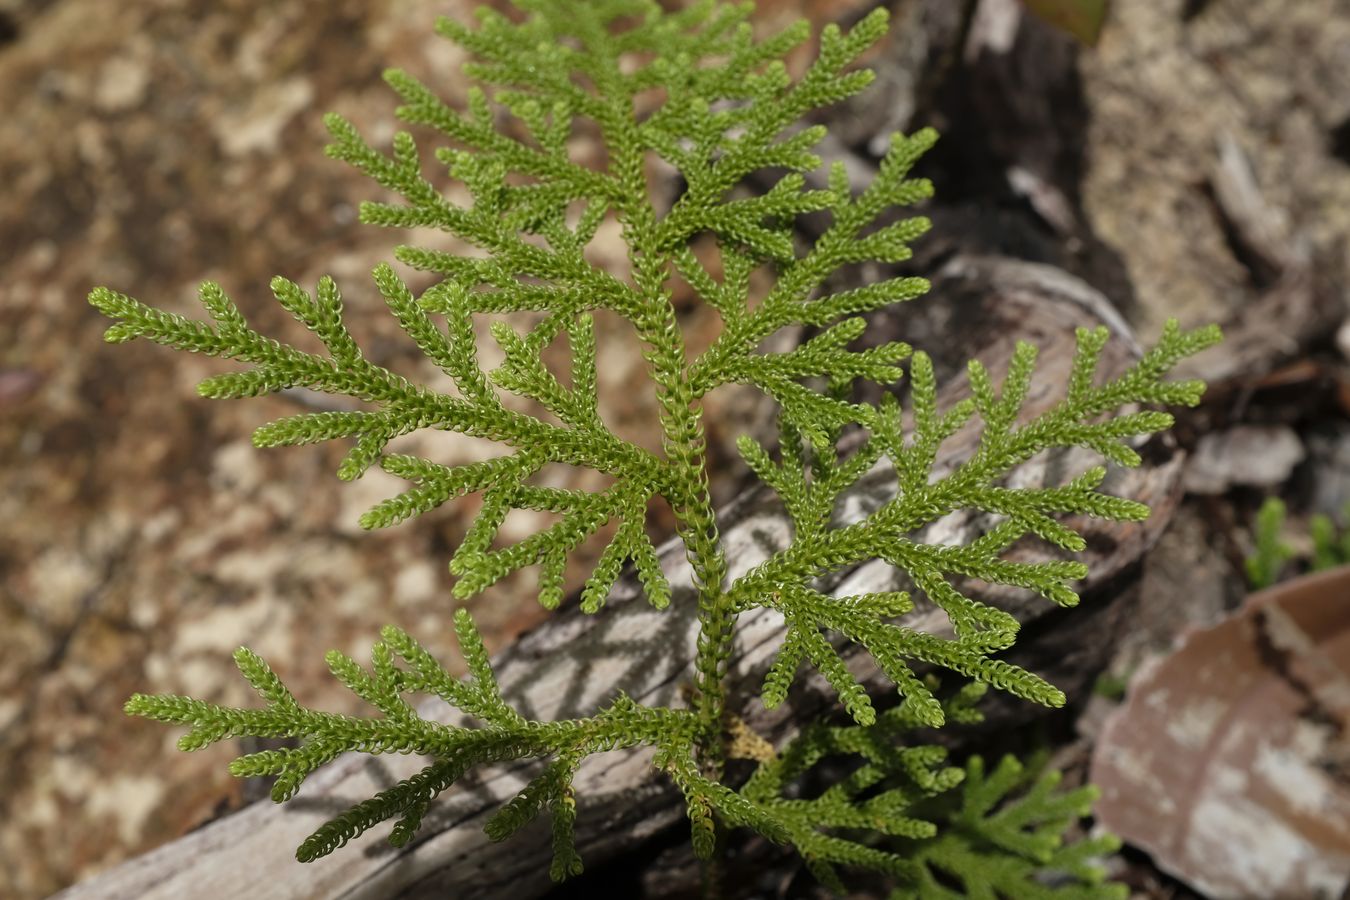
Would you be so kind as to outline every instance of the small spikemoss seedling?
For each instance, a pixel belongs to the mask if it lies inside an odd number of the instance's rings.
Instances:
[[[1255,518],[1252,530],[1253,552],[1243,561],[1249,585],[1254,590],[1268,588],[1279,582],[1287,566],[1297,556],[1295,548],[1283,539],[1287,513],[1283,500],[1273,496],[1265,499]],[[1350,526],[1342,531],[1333,517],[1318,512],[1308,519],[1308,532],[1312,546],[1311,558],[1307,561],[1309,570],[1315,572],[1350,564]],[[1342,511],[1342,518],[1350,524],[1350,503]]]
[[[472,199],[460,206],[426,179],[413,137],[398,132],[389,155],[368,146],[349,122],[331,115],[329,156],[352,163],[404,202],[363,204],[365,223],[438,228],[482,251],[471,256],[400,246],[396,259],[440,279],[417,296],[388,264],[374,270],[375,285],[408,336],[454,383],[449,393],[412,382],[365,357],[345,326],[338,286],[323,277],[314,295],[282,277],[271,283],[278,302],[321,340],[327,353],[311,353],[259,334],[214,283],[199,292],[210,322],[188,320],[99,287],[90,301],[113,320],[108,341],[144,339],[245,364],[200,384],[204,397],[237,398],[302,387],[365,401],[363,411],[306,413],[263,425],[253,437],[259,447],[353,440],[338,476],[351,480],[375,464],[412,484],[362,517],[367,528],[387,527],[469,493],[482,494],[481,510],[450,564],[462,600],[526,566],[539,569],[538,602],[559,605],[568,557],[608,522],[617,526],[580,594],[581,609],[598,614],[625,565],[632,565],[651,605],[665,608],[673,595],[646,529],[650,502],[668,502],[693,572],[699,630],[689,705],[651,708],[620,695],[585,719],[528,721],[501,695],[469,613],[453,616],[469,679],[455,679],[403,630],[385,628],[366,668],[336,651],[327,656],[333,674],[380,713],[362,719],[306,709],[257,655],[240,649],[235,660],[266,706],[239,710],[179,696],[133,696],[129,713],[190,727],[183,750],[241,736],[297,739],[298,747],[245,754],[230,766],[236,776],[275,776],[274,799],[288,800],[310,773],[343,753],[417,752],[431,759],[421,772],[338,815],[300,845],[298,858],[313,861],[389,818],[396,846],[410,841],[433,800],[475,766],[537,759],[535,778],[486,825],[492,839],[504,839],[543,812],[552,818],[554,879],[576,875],[574,774],[588,755],[617,748],[655,747],[655,768],[684,792],[696,854],[714,856],[720,828],[747,828],[795,848],[821,882],[840,888],[839,866],[883,872],[899,897],[1116,897],[1089,859],[1113,846],[1108,838],[1062,843],[1065,828],[1090,809],[1092,789],[1056,792],[1053,775],[1029,778],[1015,760],[950,767],[940,746],[904,742],[907,731],[978,718],[972,704],[987,686],[1051,707],[1066,699],[1051,683],[998,657],[1017,640],[1018,621],[954,586],[956,576],[1032,590],[1058,606],[1074,606],[1086,566],[1076,561],[1013,562],[1003,551],[1028,536],[1073,553],[1086,545],[1061,515],[1142,520],[1146,506],[1099,492],[1106,468],[1089,468],[1059,487],[1007,487],[1007,474],[1050,448],[1085,447],[1116,466],[1139,465],[1131,440],[1170,427],[1170,415],[1140,407],[1197,404],[1203,384],[1163,379],[1177,361],[1219,341],[1217,328],[1186,332],[1169,323],[1156,346],[1118,378],[1096,377],[1106,329],[1082,330],[1064,398],[1034,418],[1021,415],[1036,364],[1036,348],[1019,343],[1002,381],[972,361],[969,399],[940,409],[931,358],[901,342],[854,350],[868,312],[925,294],[927,281],[903,275],[848,289],[829,288],[831,275],[863,263],[900,263],[930,223],[892,214],[931,195],[932,185],[909,172],[936,134],[894,135],[873,181],[856,189],[836,163],[821,189],[807,186],[824,128],[799,124],[811,110],[849,98],[873,79],[856,60],[886,32],[887,14],[877,9],[848,32],[826,27],[815,61],[794,81],[781,59],[809,36],[803,22],[761,42],[752,39],[747,6],[704,1],[670,13],[651,0],[517,0],[520,21],[483,9],[476,29],[443,19],[437,30],[473,54],[467,111],[453,110],[407,73],[389,71],[403,121],[441,130],[454,144],[435,153]],[[792,544],[733,581],[709,494],[702,398],[729,382],[762,388],[781,408],[778,447],[740,440],[746,464],[780,496],[796,527]],[[763,607],[779,612],[788,626],[757,700],[775,707],[806,666],[825,677],[853,724],[802,721],[799,736],[776,748],[746,733],[737,711],[757,698],[727,695],[726,676],[739,615]],[[595,310],[621,315],[636,329],[659,414],[660,450],[643,449],[610,431],[597,406]],[[818,579],[876,559],[891,564],[952,621],[950,638],[906,628],[909,592],[827,596]],[[385,453],[392,438],[432,427],[500,443],[500,457],[465,465]],[[866,472],[889,464],[899,485],[895,496],[851,525],[830,524],[838,501]],[[688,352],[671,296],[678,278],[722,317],[722,333],[701,353]],[[993,526],[965,547],[915,541],[920,528],[961,509],[986,513]],[[893,683],[901,701],[880,712],[839,656],[843,643],[859,645]],[[474,317],[527,310],[536,318],[524,333],[499,321],[491,330],[504,362],[485,373],[476,356]],[[607,217],[619,223],[631,271],[621,276],[592,264],[584,252]],[[611,485],[594,493],[539,485],[535,474],[556,462],[603,472]],[[946,474],[933,473],[940,445],[973,421],[982,435],[974,454]],[[557,524],[505,546],[498,529],[514,508],[557,514]],[[424,720],[407,695],[433,694],[482,724],[466,728]],[[838,783],[808,799],[795,786],[825,758],[855,757]],[[604,140],[605,168],[585,168],[568,155],[580,119]],[[671,204],[656,206],[647,163],[655,156],[679,171],[683,189]],[[907,415],[894,394],[873,405],[849,399],[857,380],[892,384],[908,377]],[[734,740],[756,746],[757,772],[738,785],[723,774]],[[914,664],[959,674],[970,684],[944,701]],[[792,325],[816,334],[795,350],[764,352],[766,339]],[[817,240],[800,247],[793,221],[814,212],[831,222]],[[570,374],[555,374],[540,355],[554,343],[570,349]],[[503,391],[530,399],[550,415],[540,418],[503,403]],[[777,183],[752,197],[732,190],[772,171]],[[757,270],[770,286],[752,292]]]

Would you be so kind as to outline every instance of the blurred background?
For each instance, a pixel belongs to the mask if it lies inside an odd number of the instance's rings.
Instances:
[[[389,142],[396,99],[379,79],[388,64],[411,70],[457,106],[464,97],[460,52],[430,31],[436,15],[468,18],[466,0],[0,0],[0,453],[0,897],[37,898],[174,838],[259,796],[226,773],[231,747],[179,754],[170,730],[121,715],[131,692],[173,691],[240,705],[250,699],[229,652],[244,643],[271,659],[311,705],[354,713],[356,702],[326,674],[324,649],[361,653],[381,625],[394,621],[438,651],[450,646],[447,560],[469,519],[471,504],[374,536],[360,532],[356,516],[402,484],[376,470],[352,485],[336,481],[341,446],[254,451],[251,429],[313,401],[299,395],[215,404],[196,397],[195,382],[228,366],[144,345],[109,347],[85,294],[98,283],[187,315],[201,280],[216,279],[264,332],[295,334],[266,288],[275,273],[311,285],[322,273],[336,276],[368,355],[414,374],[424,364],[383,309],[367,273],[407,236],[355,224],[356,204],[377,194],[363,176],[322,156],[324,111],[345,113],[377,147]],[[1092,693],[1075,702],[1066,766],[1119,776],[1100,744],[1167,723],[1103,726],[1121,702],[1206,665],[1177,655],[1187,629],[1231,626],[1235,647],[1266,647],[1268,622],[1243,605],[1250,590],[1350,560],[1346,515],[1350,483],[1350,0],[1155,0],[1115,3],[1097,23],[1090,4],[1020,3],[1016,0],[894,0],[893,35],[868,58],[881,77],[866,95],[829,114],[828,155],[866,165],[882,153],[888,133],[934,124],[945,136],[924,171],[936,181],[935,228],[915,266],[937,266],[956,252],[998,254],[1054,266],[1093,285],[1149,344],[1168,317],[1225,324],[1230,340],[1195,365],[1213,384],[1203,408],[1183,418],[1177,434],[1191,458],[1165,538],[1136,565],[1135,608]],[[1350,877],[1350,803],[1345,795],[1350,665],[1338,636],[1350,632],[1350,602],[1341,582],[1315,602],[1325,616],[1276,647],[1272,673],[1298,689],[1265,721],[1304,737],[1267,766],[1305,791],[1281,851],[1257,839],[1251,848],[1333,885]],[[1139,839],[1116,869],[1140,897],[1202,897],[1218,875]],[[474,607],[492,649],[544,618],[521,581],[506,581]],[[769,32],[804,14],[818,24],[856,21],[875,0],[760,0],[757,27]],[[616,337],[601,369],[618,427],[640,431],[652,413],[627,391],[633,348]],[[763,403],[732,391],[709,412],[717,461],[738,433],[764,427]],[[690,305],[685,328],[710,333],[717,321]],[[728,501],[743,484],[729,467],[715,488]],[[1178,821],[1226,816],[1177,802]],[[1254,821],[1287,821],[1245,794]],[[1323,896],[1295,880],[1285,898]],[[1128,832],[1131,812],[1117,809],[1114,828]]]

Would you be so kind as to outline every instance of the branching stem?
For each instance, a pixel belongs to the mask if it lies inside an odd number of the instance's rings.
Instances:
[[[582,613],[599,613],[629,562],[653,608],[665,609],[673,595],[648,527],[651,501],[669,502],[691,571],[698,623],[689,707],[642,707],[620,689],[592,717],[534,722],[507,703],[468,610],[454,612],[454,630],[470,677],[455,676],[409,635],[390,625],[373,646],[369,668],[334,650],[326,659],[335,677],[380,713],[365,719],[305,709],[261,658],[242,648],[234,659],[267,707],[238,709],[173,695],[132,697],[128,712],[191,729],[179,744],[186,751],[243,736],[296,738],[296,745],[243,755],[230,768],[237,776],[275,776],[273,799],[289,800],[308,776],[344,752],[429,754],[424,769],[325,822],[296,852],[301,862],[319,858],[392,819],[391,844],[408,847],[434,800],[476,766],[535,760],[534,776],[485,823],[488,838],[502,841],[543,814],[551,821],[553,880],[580,875],[574,779],[588,754],[645,745],[683,795],[707,898],[720,896],[725,833],[739,827],[794,847],[824,886],[844,892],[836,867],[871,869],[895,882],[895,900],[948,895],[954,878],[973,896],[1033,896],[1108,897],[1086,856],[1111,848],[1099,840],[1061,848],[1063,831],[1088,809],[1090,789],[1056,793],[1051,779],[1029,782],[1015,765],[947,767],[941,746],[909,743],[907,731],[979,719],[971,706],[987,685],[1051,707],[1066,697],[1043,679],[998,657],[1016,640],[1018,619],[964,588],[967,581],[1031,590],[1064,607],[1076,604],[1082,563],[1003,556],[1024,537],[1076,554],[1087,543],[1062,514],[1138,522],[1146,506],[1098,491],[1108,471],[1100,465],[1057,487],[1020,487],[1005,476],[1049,448],[1081,447],[1120,467],[1142,463],[1130,442],[1171,426],[1168,414],[1120,410],[1198,403],[1202,384],[1162,379],[1175,362],[1220,340],[1216,329],[1183,333],[1175,323],[1128,373],[1099,386],[1096,367],[1107,329],[1081,329],[1064,402],[1021,425],[1036,351],[1019,343],[1000,387],[978,361],[968,367],[970,397],[939,413],[932,360],[899,340],[860,349],[866,313],[923,295],[927,280],[899,275],[859,286],[826,287],[854,266],[899,264],[931,223],[922,216],[893,220],[892,213],[931,196],[932,184],[908,173],[937,137],[931,128],[894,136],[872,182],[855,192],[842,163],[831,166],[825,190],[809,185],[824,127],[794,128],[809,112],[857,94],[874,76],[857,62],[887,31],[884,7],[844,29],[825,27],[816,60],[795,81],[783,59],[809,35],[804,23],[759,42],[746,19],[753,4],[692,0],[677,12],[654,0],[514,0],[521,17],[482,9],[477,29],[444,19],[438,30],[473,56],[465,71],[492,90],[471,89],[465,112],[454,111],[406,72],[389,71],[404,122],[434,127],[457,144],[435,154],[469,196],[461,203],[424,174],[415,137],[399,131],[388,154],[369,146],[350,122],[331,114],[329,156],[349,162],[407,202],[363,204],[362,221],[390,227],[435,227],[482,253],[400,247],[399,261],[443,277],[419,296],[388,264],[373,271],[377,291],[415,345],[454,384],[454,393],[419,384],[367,359],[346,326],[337,283],[324,276],[314,295],[283,277],[271,283],[278,302],[321,341],[326,352],[311,352],[257,333],[217,284],[199,294],[211,322],[190,320],[99,287],[89,301],[112,320],[108,341],[146,340],[245,364],[245,370],[210,377],[198,389],[207,398],[250,397],[303,386],[375,407],[287,416],[254,432],[260,448],[352,439],[338,475],[349,481],[376,465],[411,484],[361,517],[363,528],[389,527],[471,493],[483,499],[450,564],[456,599],[468,599],[522,568],[538,569],[538,602],[553,609],[565,599],[568,561],[610,528],[579,597]],[[758,387],[781,406],[777,448],[744,437],[737,446],[751,469],[780,497],[793,525],[793,542],[733,583],[710,492],[702,397],[730,382]],[[758,698],[768,708],[783,703],[803,667],[813,668],[835,692],[853,725],[816,722],[778,748],[735,727],[726,684],[739,612],[772,608],[788,625]],[[620,314],[636,331],[657,407],[661,451],[651,452],[610,432],[599,407],[596,309]],[[951,624],[950,637],[897,622],[916,607],[907,590],[832,596],[814,579],[871,559],[901,570]],[[458,465],[389,450],[391,442],[428,428],[497,442],[504,454]],[[885,456],[896,470],[897,496],[852,525],[835,522],[841,499]],[[721,318],[722,332],[692,359],[673,300],[680,281]],[[920,544],[914,531],[964,508],[996,523],[965,546]],[[902,703],[878,707],[829,633],[864,652],[894,684]],[[614,274],[586,254],[608,218],[620,226],[630,272]],[[941,445],[978,418],[980,443],[968,458],[934,481]],[[481,316],[542,312],[528,323],[492,322],[500,363],[488,372],[478,357]],[[596,172],[572,156],[577,120],[598,126],[607,162]],[[611,483],[596,491],[551,485],[543,467],[558,463],[602,473]],[[422,717],[410,696],[434,694],[481,725],[442,725]],[[908,423],[892,391],[877,404],[850,402],[853,382],[888,385],[908,379]],[[681,172],[679,196],[658,210],[648,167],[658,159]],[[837,780],[810,798],[795,785],[821,760],[844,755],[859,765],[818,774]],[[974,682],[945,700],[914,664],[947,669]],[[551,524],[515,541],[503,525],[514,510],[555,517]],[[816,334],[789,351],[760,350],[766,338],[793,324]],[[755,759],[758,770],[740,786],[723,783],[727,757]],[[737,189],[752,172],[782,172],[773,188],[748,198]],[[825,211],[833,223],[805,248],[796,221]],[[556,422],[502,403],[500,390],[533,404]],[[851,455],[839,443],[852,429],[868,435]],[[566,344],[568,376],[545,359]]]

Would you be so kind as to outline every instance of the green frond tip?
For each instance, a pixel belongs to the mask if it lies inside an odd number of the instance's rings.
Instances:
[[[1342,531],[1331,516],[1319,513],[1312,516],[1309,521],[1309,531],[1313,544],[1312,571],[1319,571],[1350,563],[1350,528]],[[1343,508],[1343,518],[1350,522],[1350,502]]]
[[[1119,841],[1109,836],[1066,841],[1066,832],[1088,812],[1098,792],[1090,786],[1067,791],[1059,789],[1060,773],[1026,766],[1007,756],[990,772],[979,757],[972,757],[967,763],[960,789],[925,801],[922,808],[941,823],[935,838],[914,844],[910,858],[913,868],[902,884],[890,895],[895,900],[944,900],[957,896],[1041,897],[1066,900],[1113,900],[1129,896],[1125,885],[1105,883],[1105,872],[1096,860],[1119,849]]]
[[[1285,566],[1294,555],[1294,548],[1283,540],[1282,533],[1286,516],[1286,506],[1278,497],[1268,497],[1259,509],[1253,528],[1253,552],[1243,561],[1250,586],[1257,590],[1269,587],[1276,583]]]
[[[269,705],[277,705],[291,707],[295,707],[295,699],[264,660],[254,652],[245,647],[239,647],[233,654],[236,665],[246,679]]]

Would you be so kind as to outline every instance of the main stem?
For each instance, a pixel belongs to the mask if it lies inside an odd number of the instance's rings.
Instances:
[[[734,625],[733,604],[725,589],[728,566],[717,523],[708,481],[706,435],[700,421],[700,412],[689,381],[684,348],[676,318],[660,276],[646,270],[648,259],[637,257],[638,281],[647,302],[637,324],[658,389],[663,449],[674,495],[669,498],[678,522],[677,531],[684,544],[698,595],[699,630],[695,662],[695,710],[700,728],[696,746],[703,775],[718,780],[724,755],[725,675],[732,648]]]
[[[727,568],[708,483],[706,435],[700,421],[700,407],[691,380],[684,342],[668,286],[668,255],[660,250],[656,213],[649,199],[643,146],[635,127],[630,98],[607,109],[600,123],[614,152],[612,172],[620,188],[615,203],[624,232],[638,298],[631,315],[657,390],[662,443],[672,491],[670,499],[698,593],[700,631],[697,640],[694,704],[700,727],[697,746],[701,770],[710,778],[719,777],[724,754],[725,674],[732,647],[734,620],[731,602],[724,589]],[[617,94],[617,70],[605,73],[616,82],[607,86]]]
[[[643,354],[656,385],[663,450],[671,487],[670,499],[698,594],[699,629],[694,673],[697,763],[705,777],[720,781],[726,749],[724,721],[726,710],[725,676],[733,644],[734,612],[725,590],[727,567],[708,482],[706,435],[700,421],[700,405],[691,381],[686,351],[668,283],[669,256],[660,249],[656,213],[649,197],[645,169],[645,153],[634,122],[630,97],[601,112],[600,123],[613,150],[612,172],[620,188],[614,199],[629,250],[629,259],[638,296],[631,318],[644,347]],[[704,897],[719,896],[720,866],[712,860],[705,869]],[[619,78],[616,65],[599,74],[611,96],[618,96]]]
[[[663,445],[676,469],[673,480],[684,492],[675,510],[698,597],[699,630],[696,649],[694,710],[697,732],[695,751],[703,776],[720,782],[726,750],[726,673],[733,646],[735,617],[731,600],[724,587],[727,574],[727,565],[708,485],[706,465],[706,439],[695,408],[690,405],[687,379],[680,381],[682,390],[682,396],[662,397]],[[716,851],[704,868],[703,895],[709,900],[721,897],[722,867]]]
[[[678,493],[671,498],[698,597],[699,630],[696,649],[694,710],[697,728],[695,751],[703,776],[720,782],[725,755],[726,671],[732,652],[735,622],[732,602],[725,589],[727,564],[712,502],[707,473],[706,437],[690,383],[683,345],[672,305],[664,292],[657,295],[661,302],[651,304],[660,319],[660,330],[648,344],[653,369],[657,376],[663,449],[671,470],[670,482]],[[720,897],[721,866],[715,857],[704,868],[704,896],[709,899]]]

